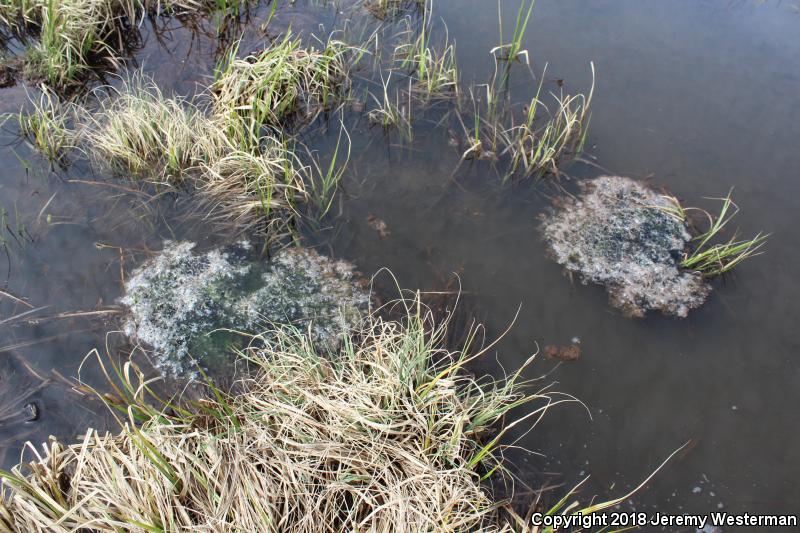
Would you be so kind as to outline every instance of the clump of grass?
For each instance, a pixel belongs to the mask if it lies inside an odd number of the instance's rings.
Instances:
[[[590,119],[590,110],[594,87],[594,65],[591,64],[593,83],[588,94],[565,94],[562,89],[558,94],[551,93],[554,103],[550,109],[541,101],[541,93],[544,74],[538,88],[537,93],[528,104],[523,122],[501,132],[500,136],[504,144],[503,154],[510,154],[511,160],[506,176],[539,177],[547,173],[558,174],[558,162],[565,157],[581,153],[584,147]]]
[[[490,83],[484,85],[485,96],[479,99],[480,93],[470,90],[472,120],[469,125],[461,116],[457,115],[467,141],[467,148],[462,155],[461,162],[468,159],[485,159],[495,162],[503,160],[507,162],[502,175],[503,182],[513,178],[541,177],[547,174],[559,175],[559,165],[583,152],[589,127],[594,86],[594,65],[590,63],[592,74],[592,84],[588,94],[566,94],[561,87],[558,93],[550,92],[552,103],[546,103],[542,94],[544,71],[535,95],[525,107],[522,121],[516,125],[513,112],[499,94],[495,79]]]
[[[471,377],[463,366],[486,350],[447,351],[440,346],[445,331],[414,303],[403,321],[386,321],[374,315],[331,357],[324,357],[304,332],[286,330],[270,334],[269,348],[243,353],[256,372],[235,385],[235,393],[226,393],[209,383],[204,399],[191,402],[153,402],[151,384],[132,363],[114,369],[115,393],[103,395],[111,406],[124,415],[117,435],[105,435],[89,430],[81,443],[65,447],[53,440],[36,461],[1,474],[9,498],[0,503],[0,523],[10,530],[65,532],[85,528],[96,530],[165,531],[204,529],[219,531],[499,531],[496,507],[480,480],[502,469],[499,458],[501,436],[513,426],[541,416],[548,407],[563,400],[551,393],[523,393],[520,370],[502,382]],[[513,408],[536,402],[534,411],[494,433],[490,431]]]
[[[389,96],[392,72],[390,71],[386,79],[381,78],[382,92],[382,97],[380,98],[371,93],[375,106],[367,114],[369,121],[374,124],[378,124],[382,126],[385,131],[391,128],[397,128],[401,138],[410,142],[413,134],[411,119],[411,111],[412,107],[411,96],[411,90],[408,91],[408,102],[401,102],[399,90],[396,90],[394,100]]]
[[[266,128],[284,125],[289,118],[296,118],[303,122],[311,121],[320,112],[333,104],[347,80],[347,63],[345,57],[349,47],[338,41],[331,40],[320,50],[302,47],[300,40],[287,34],[284,38],[260,52],[241,59],[236,59],[237,47],[233,48],[225,62],[218,67],[215,80],[210,89],[213,99],[214,115],[230,139],[247,152],[257,145]]]
[[[437,48],[430,46],[430,26],[429,19],[426,13],[422,22],[422,26],[417,36],[413,38],[414,32],[410,20],[406,19],[406,28],[402,35],[409,37],[406,41],[396,47],[394,51],[394,56],[401,68],[410,71],[416,81],[415,92],[426,99],[452,96],[457,97],[459,76],[456,60],[455,44],[448,44],[442,48]],[[448,40],[445,35],[445,44]]]
[[[694,245],[692,250],[685,254],[680,264],[683,268],[699,272],[706,277],[712,277],[721,275],[729,271],[747,259],[760,254],[768,236],[761,233],[756,234],[754,238],[741,240],[736,232],[727,241],[717,242],[724,228],[735,216],[739,210],[738,206],[734,203],[730,191],[727,196],[719,199],[723,203],[719,213],[716,217],[706,211],[700,210],[707,219],[708,229],[693,238]],[[685,222],[687,218],[687,211],[698,209],[682,207],[676,199],[672,198],[675,208],[670,210],[672,214]]]
[[[42,91],[38,101],[33,101],[33,110],[28,113],[20,113],[17,118],[21,134],[26,138],[52,163],[63,163],[68,152],[76,145],[76,133],[72,124],[75,118],[75,107],[71,104],[63,102],[50,90],[43,86]]]
[[[425,11],[427,5],[430,0],[364,0],[363,3],[365,9],[376,18],[385,21],[396,19],[403,14],[412,11]]]
[[[102,100],[97,111],[87,114],[82,127],[83,147],[94,159],[123,175],[133,175],[141,179],[169,186],[187,184],[198,190],[200,207],[207,210],[209,219],[241,229],[257,229],[273,238],[280,238],[294,219],[298,203],[308,200],[305,181],[307,170],[287,146],[288,142],[270,134],[261,134],[247,150],[239,150],[236,139],[231,139],[219,125],[219,118],[193,103],[179,97],[166,98],[154,84],[134,79],[120,91]]]
[[[241,151],[233,151],[205,165],[203,175],[199,183],[200,203],[208,213],[208,218],[246,229],[256,227],[276,239],[286,234],[290,223],[297,213],[297,206],[308,200],[309,195],[306,184],[297,169],[301,167],[285,144],[271,137],[269,142],[262,141],[262,147],[257,155]]]
[[[295,219],[299,203],[318,202],[323,214],[329,210],[345,166],[336,164],[336,155],[325,173],[316,160],[304,165],[290,147],[296,143],[274,122],[286,117],[299,100],[330,101],[332,88],[324,86],[344,71],[339,56],[296,48],[298,42],[287,39],[278,47],[286,63],[293,63],[292,67],[273,65],[277,70],[270,74],[265,58],[271,56],[271,49],[260,55],[259,77],[244,68],[245,61],[227,70],[220,80],[211,105],[202,105],[178,96],[166,97],[154,83],[138,75],[100,97],[93,108],[61,105],[52,92],[46,89],[34,113],[19,116],[20,128],[49,159],[60,160],[69,148],[78,147],[97,162],[119,175],[170,187],[187,185],[199,190],[201,207],[209,209],[209,218],[235,226],[239,230],[256,229],[273,238],[283,235]],[[268,78],[275,82],[268,96],[275,99],[266,107],[260,107],[266,94],[258,88]],[[286,78],[284,67],[298,75]],[[240,83],[235,83],[236,75],[244,76]],[[238,95],[238,104],[232,101],[234,93]],[[250,97],[252,106],[242,105]]]
[[[26,75],[30,78],[44,81],[55,87],[61,88],[66,87],[83,78],[90,69],[101,60],[116,66],[119,60],[117,45],[125,41],[125,33],[131,30],[138,18],[146,13],[179,12],[204,12],[218,15],[224,20],[238,16],[250,2],[245,0],[5,0],[0,6],[0,29],[5,28],[16,34],[35,37],[26,55],[25,66]]]
[[[219,159],[229,150],[230,144],[225,136],[199,107],[179,97],[166,98],[156,85],[139,79],[132,79],[121,89],[100,100],[98,109],[94,112],[86,112],[83,130],[84,145],[90,154],[119,173],[140,176],[152,176],[167,182],[174,183],[202,164]]]
[[[583,152],[590,120],[595,77],[594,65],[590,63],[592,74],[592,84],[588,93],[566,94],[560,81],[558,91],[549,93],[552,103],[542,94],[546,67],[536,88],[536,93],[523,109],[522,121],[518,120],[510,104],[510,67],[514,61],[523,59],[529,64],[528,52],[521,47],[536,2],[524,0],[520,3],[513,33],[510,41],[491,50],[495,60],[495,74],[488,83],[471,88],[467,102],[460,101],[456,116],[464,133],[466,148],[463,152],[459,166],[467,159],[482,159],[504,164],[501,175],[503,181],[515,178],[541,177],[547,174],[559,175],[559,164]],[[462,109],[467,109],[473,116],[465,120],[462,116]],[[498,2],[501,38],[503,34],[501,7]],[[500,61],[505,61],[505,68],[501,70]],[[475,91],[481,87],[486,91]]]
[[[19,115],[20,130],[51,161],[63,162],[70,148],[78,148],[99,164],[122,176],[168,187],[188,186],[197,190],[200,206],[208,211],[208,217],[240,229],[255,229],[275,239],[280,238],[294,219],[297,205],[310,199],[305,189],[310,169],[302,164],[288,147],[288,141],[269,135],[260,137],[258,145],[247,152],[239,150],[220,128],[218,122],[201,107],[181,97],[167,97],[151,82],[135,76],[120,88],[99,99],[95,110],[63,103],[49,90],[45,88],[32,113]],[[337,174],[328,180],[338,179],[342,175]]]
[[[88,69],[91,58],[99,56],[113,58],[113,50],[109,44],[119,29],[118,22],[123,18],[133,18],[136,2],[104,0],[12,0],[5,5],[0,15],[0,21],[18,33],[26,31],[34,33],[37,39],[27,53],[25,69],[29,77],[42,79],[53,86],[65,86],[83,74]]]

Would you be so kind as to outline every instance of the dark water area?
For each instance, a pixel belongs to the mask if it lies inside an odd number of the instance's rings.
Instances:
[[[436,109],[414,122],[412,142],[370,125],[362,113],[349,112],[344,119],[352,140],[351,158],[336,203],[336,213],[321,231],[306,231],[305,238],[332,255],[354,262],[366,275],[388,267],[405,289],[452,290],[456,272],[470,311],[495,335],[515,324],[480,369],[497,373],[517,369],[538,347],[580,339],[581,359],[559,364],[541,357],[525,374],[583,402],[555,406],[518,444],[534,453],[510,452],[514,471],[531,486],[556,485],[554,499],[589,475],[581,495],[618,496],[638,485],[681,445],[689,444],[622,508],[667,513],[800,513],[800,454],[797,410],[800,403],[797,325],[800,320],[800,249],[797,244],[800,173],[800,3],[739,1],[539,0],[523,43],[536,77],[546,68],[546,89],[562,79],[566,91],[588,91],[593,61],[597,75],[585,161],[566,167],[558,185],[546,180],[503,184],[489,162],[458,163],[462,152],[451,145],[455,131],[436,126]],[[225,238],[180,215],[191,208],[190,194],[157,198],[133,191],[129,182],[104,176],[85,161],[55,171],[18,137],[15,123],[9,121],[0,136],[0,207],[5,213],[0,256],[0,369],[13,378],[0,382],[0,413],[7,403],[15,415],[0,423],[0,455],[4,469],[17,462],[24,441],[44,442],[49,434],[72,440],[87,427],[107,424],[102,406],[71,391],[59,377],[72,378],[91,349],[105,350],[107,331],[118,328],[122,279],[166,238],[194,240],[209,247]],[[741,211],[734,222],[746,236],[762,230],[771,234],[765,254],[741,265],[734,274],[714,281],[709,302],[683,320],[652,314],[643,319],[627,319],[609,306],[604,289],[571,281],[546,255],[537,222],[562,188],[575,192],[577,181],[605,173],[626,175],[666,189],[688,204],[716,208],[710,197],[724,196],[731,188]],[[166,93],[191,94],[208,84],[221,48],[211,21],[202,32],[186,19],[143,22],[141,45],[129,67],[146,71]],[[487,82],[495,68],[489,51],[500,42],[496,3],[476,0],[434,0],[434,17],[455,43],[463,87]],[[370,26],[359,3],[298,2],[279,6],[270,28],[326,34],[335,28]],[[261,5],[243,26],[231,30],[245,51],[266,43],[261,26],[270,10]],[[340,130],[337,120],[317,122],[304,141],[329,157]],[[513,105],[520,107],[535,93],[537,80],[519,63],[509,81]],[[37,90],[18,86],[0,90],[0,113],[17,112]],[[502,1],[504,30],[512,31],[519,1]],[[96,366],[87,361],[80,375],[91,384],[103,384]],[[36,403],[37,419],[26,422],[23,405]],[[388,235],[374,230],[375,217],[385,222]]]

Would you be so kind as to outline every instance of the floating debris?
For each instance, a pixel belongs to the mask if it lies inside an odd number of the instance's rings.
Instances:
[[[556,345],[548,345],[544,347],[543,354],[549,359],[557,359],[563,361],[574,361],[579,359],[581,355],[581,348],[577,343],[564,346]]]
[[[19,363],[13,356],[3,355],[0,359],[0,428],[7,426],[17,426],[22,423],[37,421],[39,417],[39,406],[32,400],[34,396],[50,384],[50,380],[42,379],[29,369],[24,363]]]
[[[152,348],[157,366],[170,376],[193,376],[197,364],[213,373],[230,367],[232,348],[245,346],[253,340],[251,336],[277,326],[289,325],[308,331],[318,343],[332,348],[360,321],[361,313],[368,307],[369,297],[351,264],[327,258],[310,249],[296,248],[280,251],[270,262],[253,258],[248,241],[198,254],[193,253],[195,243],[165,241],[163,251],[136,270],[126,284],[126,294],[120,301],[131,310],[123,328],[128,336]]]
[[[661,310],[664,314],[685,317],[690,310],[703,304],[710,290],[700,274],[680,268],[681,256],[691,237],[683,220],[674,214],[675,203],[632,179],[616,176],[604,176],[584,182],[582,193],[577,199],[564,202],[543,224],[543,235],[555,260],[570,272],[578,273],[584,283],[592,282],[605,285],[612,305],[622,310],[627,316],[642,317],[649,310]]]
[[[369,214],[367,218],[367,223],[369,227],[376,231],[381,239],[385,239],[389,237],[391,233],[385,221],[379,218],[373,214]]]

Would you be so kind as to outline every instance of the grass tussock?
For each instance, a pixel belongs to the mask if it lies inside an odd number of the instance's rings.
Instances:
[[[309,122],[334,103],[348,81],[348,66],[346,56],[350,49],[346,44],[331,40],[321,50],[303,47],[299,39],[288,34],[281,40],[273,43],[264,50],[241,59],[236,58],[237,48],[232,49],[227,60],[217,69],[216,78],[210,89],[213,99],[214,116],[231,140],[243,150],[249,150],[258,145],[265,128],[285,126],[288,118],[295,118],[302,122]]]
[[[180,179],[203,164],[220,158],[229,148],[229,141],[200,108],[180,97],[165,97],[156,85],[141,79],[133,79],[120,90],[100,99],[98,109],[84,114],[83,134],[87,151],[96,159],[109,166],[118,173],[156,177],[168,183]]]
[[[458,113],[459,121],[466,139],[466,149],[462,154],[461,161],[472,159],[483,159],[495,162],[503,161],[502,179],[540,177],[547,175],[559,176],[559,166],[580,154],[584,150],[591,114],[591,106],[594,89],[594,65],[590,63],[592,74],[592,84],[588,93],[568,94],[560,87],[558,92],[549,92],[549,101],[542,93],[545,73],[543,73],[535,94],[529,103],[522,108],[522,120],[518,121],[515,112],[501,96],[495,80],[483,86],[484,97],[479,97],[481,91],[470,91],[470,104],[461,106],[468,110],[473,117],[466,122]]]
[[[43,81],[54,87],[64,88],[80,80],[95,66],[106,64],[114,66],[120,61],[120,51],[127,39],[127,33],[135,30],[136,23],[148,13],[191,13],[195,12],[218,15],[224,18],[238,16],[251,1],[239,0],[4,0],[0,5],[0,30],[10,34],[24,35],[31,43],[25,58],[25,72],[29,78]]]
[[[113,45],[119,36],[120,22],[124,19],[133,19],[136,1],[90,0],[9,0],[0,7],[0,24],[19,34],[28,33],[37,37],[27,53],[25,69],[28,76],[35,79],[41,79],[51,85],[60,87],[66,85],[82,75],[88,69],[93,57],[101,56],[114,59]]]
[[[149,383],[133,363],[115,369],[115,394],[103,397],[124,416],[120,433],[106,436],[90,430],[79,444],[65,446],[52,441],[34,461],[1,474],[8,498],[0,504],[0,527],[10,531],[68,532],[77,530],[154,532],[183,530],[312,532],[365,531],[512,531],[499,525],[497,507],[481,484],[481,479],[502,470],[500,438],[512,426],[541,416],[548,407],[562,400],[552,394],[524,392],[519,371],[502,382],[475,378],[466,373],[463,365],[486,350],[447,351],[440,346],[445,330],[412,306],[406,319],[397,322],[368,317],[363,330],[345,342],[333,358],[322,357],[306,334],[284,329],[265,348],[243,354],[257,371],[237,384],[235,394],[227,394],[209,384],[206,398],[190,402],[154,403]],[[493,432],[510,409],[534,402],[535,408],[527,415]]]
[[[366,10],[376,18],[382,21],[390,21],[410,12],[423,13],[427,10],[429,2],[433,0],[364,0],[363,5]]]
[[[308,184],[304,178],[307,169],[301,166],[287,146],[278,139],[264,140],[258,154],[240,151],[231,151],[222,157],[205,164],[200,185],[200,206],[207,214],[207,218],[239,228],[259,228],[268,235],[280,235],[286,230],[287,222],[296,215],[297,206],[309,199]]]
[[[123,90],[103,101],[97,111],[88,114],[83,129],[83,148],[99,163],[109,166],[118,174],[134,176],[168,186],[189,185],[198,191],[199,208],[205,210],[209,219],[240,229],[255,229],[274,238],[283,236],[294,219],[297,204],[307,199],[306,186],[308,168],[301,164],[287,142],[270,133],[261,134],[246,151],[238,148],[238,139],[232,139],[219,125],[220,118],[187,100],[178,97],[166,98],[155,85],[138,80],[126,85]]]
[[[69,151],[75,147],[77,141],[75,129],[73,124],[76,118],[76,109],[74,105],[64,102],[48,88],[42,86],[42,91],[38,101],[32,101],[33,109],[27,113],[21,113],[17,116],[20,133],[52,163],[63,163]]]
[[[219,119],[203,107],[181,97],[167,97],[151,82],[136,76],[120,88],[100,97],[92,109],[62,101],[46,87],[31,113],[21,113],[18,117],[20,130],[49,160],[63,162],[72,147],[82,151],[97,164],[121,176],[151,183],[160,187],[194,189],[198,195],[199,209],[206,209],[209,218],[238,230],[253,229],[275,239],[284,237],[297,214],[296,206],[310,198],[306,190],[315,169],[302,163],[294,153],[290,140],[271,133],[261,134],[256,145],[244,152],[219,126]],[[332,166],[325,178],[327,187],[334,189],[342,171]]]
[[[558,175],[558,162],[566,157],[581,153],[584,147],[590,119],[590,110],[594,87],[594,67],[592,63],[593,82],[589,94],[565,94],[563,90],[558,93],[551,93],[552,103],[549,108],[540,98],[542,86],[541,82],[536,94],[526,107],[524,121],[500,132],[500,136],[504,145],[502,154],[510,154],[510,167],[507,172],[507,176],[538,177],[546,173]]]
[[[744,261],[748,259],[763,253],[762,248],[770,235],[759,233],[750,239],[740,239],[737,231],[727,240],[720,240],[725,227],[729,224],[739,211],[739,207],[732,200],[731,191],[723,198],[718,198],[722,203],[719,214],[715,216],[703,209],[690,207],[683,207],[677,199],[670,196],[666,197],[673,206],[664,209],[670,214],[685,223],[689,220],[689,214],[693,212],[699,212],[706,221],[707,229],[699,233],[692,239],[692,249],[684,255],[680,263],[681,267],[701,273],[705,277],[713,277],[725,274]]]

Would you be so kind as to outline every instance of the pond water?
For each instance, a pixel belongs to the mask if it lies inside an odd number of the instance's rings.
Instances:
[[[652,314],[643,319],[627,319],[610,307],[603,288],[571,282],[547,256],[536,227],[559,189],[548,180],[502,184],[489,162],[459,165],[460,152],[450,145],[452,133],[426,120],[415,122],[411,143],[371,126],[356,112],[346,116],[353,151],[337,202],[337,214],[322,231],[307,231],[304,238],[369,274],[388,266],[404,288],[450,290],[457,272],[469,310],[496,336],[520,313],[497,349],[497,360],[484,360],[479,370],[516,369],[538,346],[567,344],[579,337],[583,356],[577,361],[557,364],[542,357],[526,373],[584,402],[557,406],[518,444],[536,454],[513,452],[509,457],[522,480],[533,486],[555,485],[555,497],[590,475],[584,494],[615,497],[636,486],[679,446],[689,443],[625,508],[671,512],[713,512],[800,513],[800,453],[797,411],[800,401],[797,325],[800,318],[799,248],[796,237],[800,191],[800,104],[800,6],[792,2],[613,0],[539,0],[524,40],[533,72],[545,74],[546,88],[561,80],[569,91],[587,91],[591,83],[590,60],[598,74],[585,159],[566,167],[558,185],[575,192],[575,181],[605,173],[627,175],[666,189],[689,204],[716,207],[703,197],[722,197],[731,187],[741,211],[736,220],[744,234],[771,233],[766,252],[715,283],[707,304],[682,320]],[[5,211],[0,267],[0,355],[8,364],[0,396],[36,404],[36,421],[19,415],[0,425],[0,452],[3,468],[17,462],[23,441],[43,442],[51,434],[70,440],[88,425],[104,425],[103,408],[70,390],[58,376],[74,377],[88,352],[105,348],[106,332],[119,326],[116,304],[126,275],[166,238],[193,240],[210,247],[224,238],[178,215],[191,206],[189,195],[157,198],[130,192],[130,183],[98,175],[83,161],[51,173],[48,164],[18,138],[15,124],[5,124],[0,149],[0,208]],[[171,19],[155,27],[146,21],[134,61],[165,90],[186,94],[209,82],[218,45],[214,30],[205,35],[187,21]],[[496,3],[483,0],[434,0],[434,18],[443,20],[456,47],[463,85],[486,82],[495,67],[488,51],[500,42]],[[357,3],[296,2],[279,6],[274,25],[324,33],[357,15]],[[529,100],[537,83],[520,63],[509,81],[515,104]],[[243,28],[243,50],[264,44],[259,26],[270,14],[262,5]],[[340,130],[335,124],[309,132],[307,143],[329,155]],[[0,89],[0,112],[15,112],[28,101],[25,87]],[[504,29],[510,33],[519,2],[502,1]],[[94,365],[86,364],[81,374],[90,384],[103,382]],[[376,217],[387,224],[383,234],[374,229]]]

